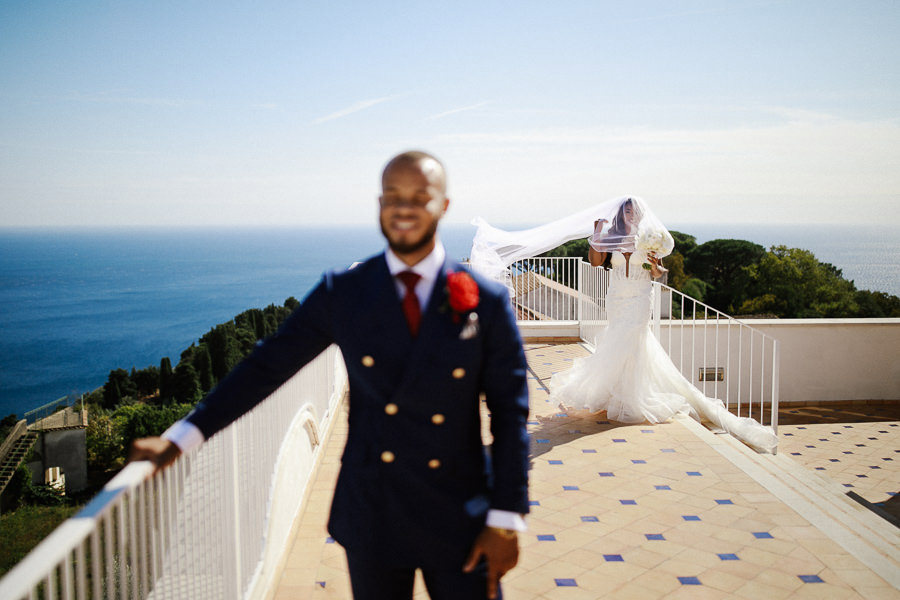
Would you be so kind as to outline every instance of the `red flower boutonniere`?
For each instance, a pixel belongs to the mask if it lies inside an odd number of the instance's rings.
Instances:
[[[453,311],[453,316],[454,322],[459,323],[462,314],[470,312],[478,306],[479,300],[479,289],[477,284],[473,278],[465,271],[447,273],[447,288],[449,308]]]

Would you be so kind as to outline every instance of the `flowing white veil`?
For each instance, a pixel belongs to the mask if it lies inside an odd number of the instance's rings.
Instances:
[[[637,197],[622,197],[607,201],[558,220],[534,228],[517,231],[506,231],[493,227],[478,216],[471,223],[477,227],[470,256],[472,268],[490,278],[502,283],[506,282],[507,268],[516,261],[536,256],[571,240],[589,238],[590,245],[599,252],[633,252],[636,247],[653,252],[660,257],[668,255],[674,247],[674,241],[665,227],[643,200]]]

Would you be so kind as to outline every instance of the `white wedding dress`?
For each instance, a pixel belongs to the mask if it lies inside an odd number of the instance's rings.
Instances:
[[[749,418],[738,417],[727,411],[721,401],[707,397],[681,374],[650,330],[651,306],[651,275],[641,266],[647,261],[645,254],[638,250],[631,254],[627,266],[625,256],[619,252],[612,253],[606,305],[609,324],[596,340],[594,353],[577,361],[571,370],[553,375],[551,383],[551,398],[569,410],[606,411],[609,420],[625,423],[661,423],[680,413],[687,414],[699,421],[707,421],[732,434],[760,452],[774,452],[778,440],[772,429]]]

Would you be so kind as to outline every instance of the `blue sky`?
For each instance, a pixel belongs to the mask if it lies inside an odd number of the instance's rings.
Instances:
[[[900,4],[895,1],[799,1],[371,2],[27,2],[0,2],[0,226],[69,225],[302,225],[373,222],[381,167],[392,154],[412,147],[432,151],[445,161],[450,174],[451,222],[467,222],[477,214],[499,223],[538,223],[623,194],[643,196],[666,222],[871,222],[900,224]]]

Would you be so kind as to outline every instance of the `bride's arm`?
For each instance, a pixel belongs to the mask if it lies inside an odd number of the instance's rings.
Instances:
[[[590,247],[589,250],[589,261],[591,265],[595,267],[603,265],[605,261],[607,256],[607,252],[599,252]]]
[[[661,259],[657,257],[652,253],[648,255],[648,260],[651,266],[650,271],[651,275],[654,279],[658,279],[668,272],[668,269],[662,266]]]

